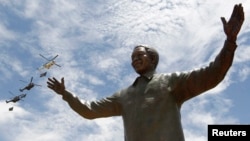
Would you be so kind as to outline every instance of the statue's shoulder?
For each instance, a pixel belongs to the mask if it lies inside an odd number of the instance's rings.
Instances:
[[[155,73],[153,76],[153,77],[160,78],[170,77],[177,74],[173,73]]]

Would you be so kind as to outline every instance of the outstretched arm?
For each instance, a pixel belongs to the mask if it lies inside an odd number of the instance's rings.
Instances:
[[[88,119],[92,119],[100,117],[105,117],[119,115],[121,114],[121,109],[120,105],[117,101],[117,96],[114,95],[106,98],[101,99],[103,100],[89,102],[83,101],[78,98],[78,97],[66,90],[64,83],[64,78],[61,78],[61,82],[59,82],[56,78],[52,77],[54,78],[48,78],[47,84],[48,88],[52,89],[55,92],[60,95],[62,95],[63,100],[65,100],[73,110],[83,117]]]
[[[176,95],[177,101],[181,104],[185,101],[202,93],[214,87],[222,81],[232,64],[234,56],[235,49],[237,48],[236,40],[239,32],[242,26],[244,19],[244,15],[243,8],[241,4],[236,4],[234,7],[232,14],[228,22],[226,21],[224,17],[221,18],[223,25],[224,31],[226,35],[227,36],[223,47],[219,54],[216,57],[214,61],[209,64],[209,66],[199,69],[191,71],[187,73],[176,74],[175,79],[175,86],[182,86],[180,87],[176,87],[175,92],[174,92]]]

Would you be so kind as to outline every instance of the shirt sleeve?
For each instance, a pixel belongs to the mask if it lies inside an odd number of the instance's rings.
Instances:
[[[90,101],[92,102],[80,100],[78,97],[71,93],[67,91],[65,91],[65,92],[63,95],[63,100],[65,100],[73,110],[83,117],[89,119],[93,119],[103,117],[116,116],[121,115],[121,107],[119,102],[118,101],[119,97],[119,93],[115,93],[115,94],[109,97],[101,99],[102,100]]]
[[[235,43],[232,43],[226,40],[222,49],[218,55],[216,56],[215,60],[211,62],[208,66],[198,69],[193,70],[188,72],[177,73],[173,73],[172,76],[171,85],[172,83],[173,92],[172,92],[175,96],[178,103],[181,104],[185,101],[202,93],[203,92],[208,90],[214,87],[222,81],[233,62],[234,52],[237,46]]]

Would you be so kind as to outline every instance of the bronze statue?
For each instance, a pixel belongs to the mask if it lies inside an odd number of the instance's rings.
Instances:
[[[213,88],[223,80],[232,63],[235,50],[237,47],[236,42],[237,36],[240,30],[244,20],[244,12],[241,4],[235,4],[231,17],[228,22],[222,17],[223,28],[227,38],[222,49],[215,59],[207,66],[203,68],[197,69],[188,72],[160,73],[162,74],[155,73],[159,57],[157,52],[155,49],[145,46],[140,45],[135,47],[132,54],[132,66],[139,75],[131,86],[128,87],[117,92],[110,96],[97,101],[93,101],[88,103],[83,102],[65,88],[64,82],[64,78],[61,78],[61,82],[54,78],[48,78],[47,86],[58,94],[62,95],[62,97],[70,106],[73,110],[83,117],[89,119],[93,119],[103,117],[118,116],[122,116],[124,124],[124,135],[125,141],[185,141],[181,121],[180,110],[183,103],[191,98],[201,94],[209,89]]]

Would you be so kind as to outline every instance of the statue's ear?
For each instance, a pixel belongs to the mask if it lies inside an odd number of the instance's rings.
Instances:
[[[151,62],[155,64],[156,63],[156,59],[157,59],[155,55],[151,55]]]
[[[151,63],[154,65],[152,66],[156,66],[157,62],[157,57],[154,55],[152,55],[151,58]]]

